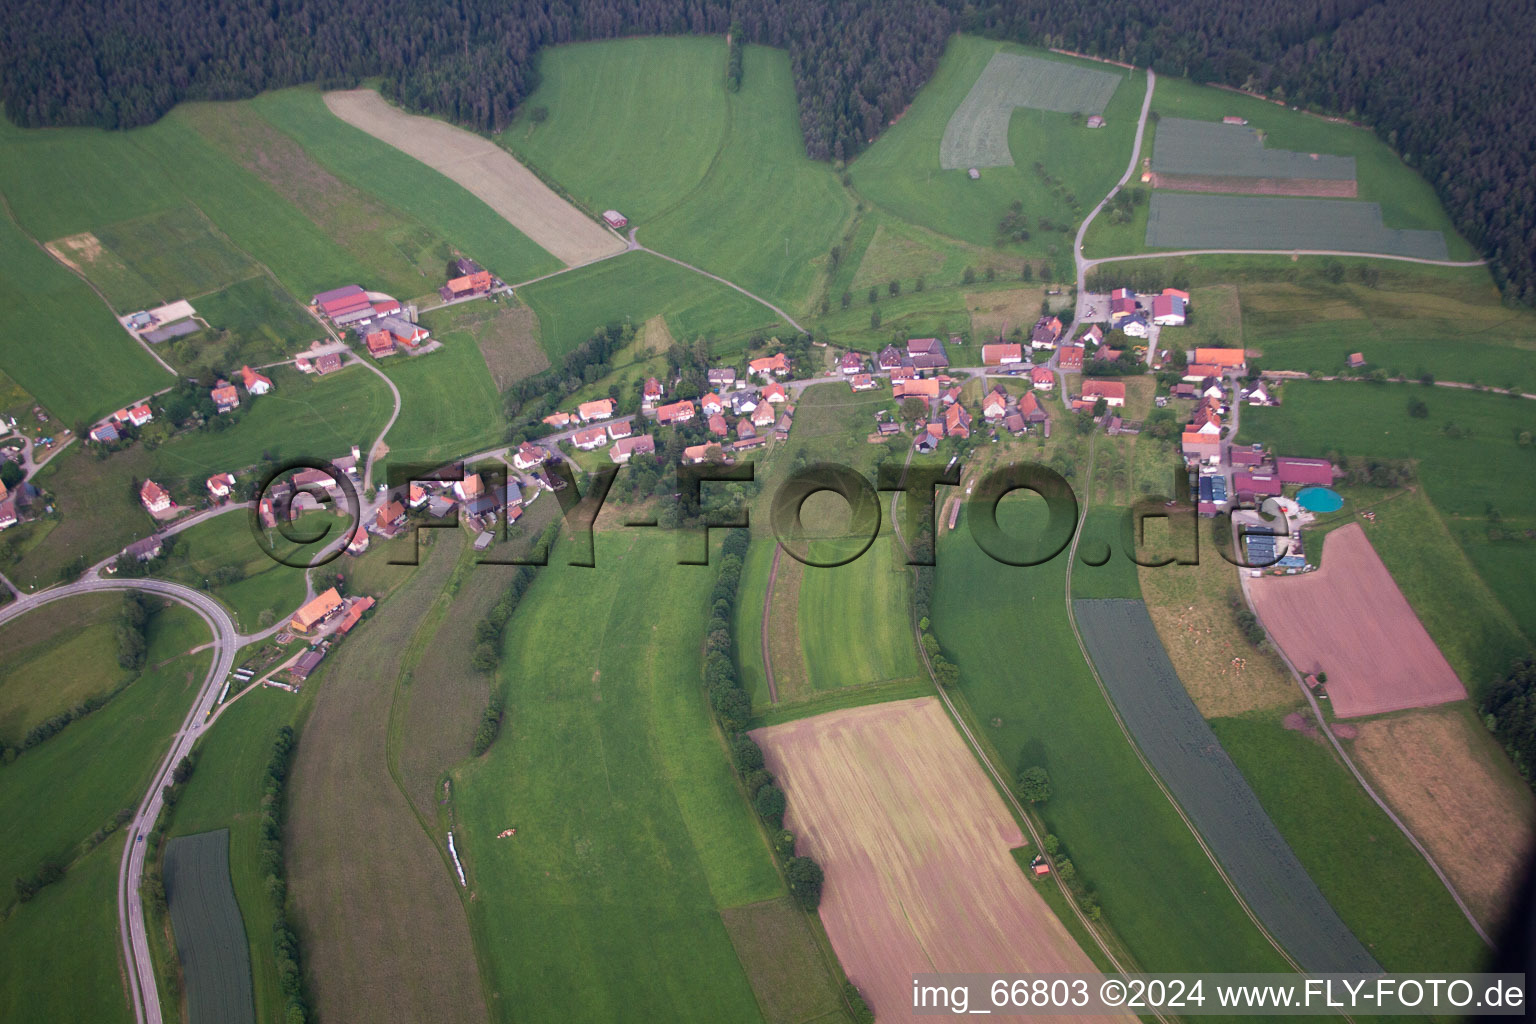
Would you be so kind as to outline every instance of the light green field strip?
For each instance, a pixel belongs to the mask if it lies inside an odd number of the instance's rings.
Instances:
[[[1011,166],[1015,163],[1008,143],[1010,119],[1015,108],[1022,107],[1060,113],[1102,113],[1120,82],[1119,75],[1012,53],[998,53],[993,56],[947,124],[940,148],[940,165],[945,169]]]

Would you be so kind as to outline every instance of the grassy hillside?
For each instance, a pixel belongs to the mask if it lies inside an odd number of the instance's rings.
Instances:
[[[304,571],[276,563],[251,532],[249,509],[236,509],[208,520],[179,533],[176,551],[159,570],[165,577],[194,587],[205,588],[233,611],[238,628],[252,634],[296,610],[303,601],[305,593]],[[239,582],[208,587],[208,583],[217,569],[235,566],[246,574]]]
[[[737,351],[754,330],[776,333],[792,329],[767,307],[723,285],[650,254],[631,253],[576,270],[522,289],[520,296],[538,315],[542,345],[554,363],[591,336],[594,328],[628,319],[638,326],[653,316],[663,316],[673,337],[687,344],[702,334],[711,339],[713,352]]]
[[[116,632],[122,597],[110,594],[83,595],[77,599],[52,603],[0,627],[0,646],[9,654],[0,672],[0,743],[18,747],[30,729],[95,695],[104,694],[132,674],[116,665]]]
[[[494,1014],[503,1019],[563,1020],[623,1017],[676,1020],[758,1020],[758,1006],[718,911],[777,897],[784,891],[747,805],[738,791],[699,683],[700,650],[711,571],[675,563],[675,545],[629,532],[598,534],[596,570],[569,569],[557,553],[508,626],[503,674],[508,713],[500,738],[488,754],[454,772],[455,815],[472,894],[470,909]],[[496,838],[506,828],[517,828],[513,838]]]
[[[701,183],[726,135],[728,122],[725,80],[726,49],[722,38],[690,37],[591,42],[550,48],[540,55],[540,88],[522,104],[518,117],[497,140],[592,211],[617,208],[636,225],[645,225],[680,203]],[[547,111],[547,119],[538,122],[534,111]]]
[[[971,244],[990,246],[997,241],[997,225],[1015,199],[1022,202],[1031,238],[1009,250],[1031,255],[1070,255],[1072,235],[1041,227],[1040,219],[1073,228],[1121,176],[1128,162],[1145,86],[1145,74],[1134,72],[1121,83],[1105,111],[1106,126],[1090,130],[1067,115],[1018,107],[1009,124],[1009,146],[1015,166],[982,168],[980,180],[972,181],[964,169],[944,170],[940,168],[940,144],[949,121],[994,53],[1020,53],[1061,63],[1125,74],[1105,65],[1077,61],[1044,51],[963,35],[952,38],[935,73],[897,123],[851,165],[855,190],[875,205],[906,220]],[[1036,163],[1064,187],[1058,190],[1036,170]]]

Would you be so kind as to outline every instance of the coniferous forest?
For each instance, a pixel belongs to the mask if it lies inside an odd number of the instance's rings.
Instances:
[[[1490,258],[1496,280],[1511,299],[1536,304],[1536,44],[1536,5],[1526,0],[1292,0],[994,0],[552,0],[273,0],[259,5],[227,0],[9,0],[0,36],[0,87],[9,119],[24,126],[79,125],[125,128],[154,121],[181,100],[238,98],[304,81],[339,86],[377,75],[396,102],[482,129],[501,127],[537,85],[539,49],[571,41],[651,34],[724,34],[736,20],[750,41],[785,48],[791,53],[807,153],[818,159],[849,159],[870,143],[930,77],[949,34],[957,30],[1087,52],[1205,81],[1246,88],[1368,123],[1433,184],[1461,231]]]

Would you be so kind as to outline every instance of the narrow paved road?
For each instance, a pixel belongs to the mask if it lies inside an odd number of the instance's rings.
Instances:
[[[207,676],[127,829],[127,841],[119,871],[118,902],[120,937],[137,1024],[162,1024],[161,1006],[149,946],[140,890],[146,857],[146,844],[137,838],[151,831],[163,808],[163,790],[175,765],[187,754],[208,724],[222,684],[232,668],[236,653],[249,638],[239,635],[230,616],[218,602],[207,594],[179,584],[155,579],[110,579],[90,575],[76,582],[31,595],[17,592],[16,600],[0,609],[0,625],[47,603],[88,593],[134,590],[163,595],[192,609],[211,629],[214,653]]]

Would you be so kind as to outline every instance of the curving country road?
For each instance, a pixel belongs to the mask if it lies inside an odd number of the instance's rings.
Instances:
[[[118,579],[95,576],[98,566],[77,582],[26,595],[0,575],[0,581],[16,594],[16,599],[0,609],[0,625],[48,603],[89,593],[134,590],[161,595],[191,608],[211,629],[214,654],[209,671],[126,831],[129,837],[119,870],[118,899],[119,929],[130,995],[138,1024],[162,1024],[161,1004],[147,938],[143,904],[139,896],[146,856],[146,845],[137,838],[151,831],[163,808],[162,792],[176,763],[187,754],[209,724],[222,683],[233,667],[236,651],[258,636],[240,634],[228,612],[210,595],[183,585],[151,578]]]

